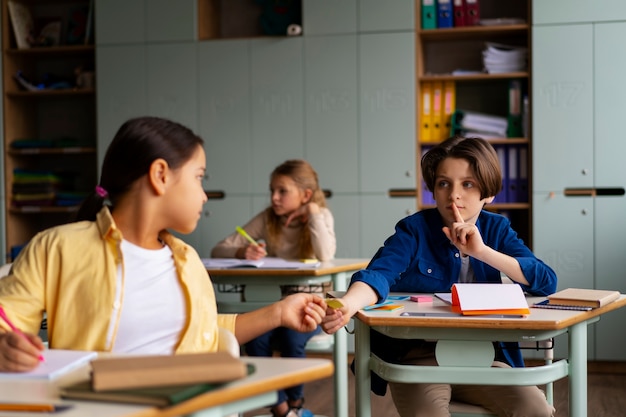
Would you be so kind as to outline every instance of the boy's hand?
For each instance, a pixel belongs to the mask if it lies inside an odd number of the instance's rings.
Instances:
[[[443,232],[450,241],[453,244],[465,255],[475,256],[485,246],[479,231],[475,224],[465,222],[460,213],[457,206],[453,202],[451,206],[455,219],[450,229],[448,226],[442,228]]]

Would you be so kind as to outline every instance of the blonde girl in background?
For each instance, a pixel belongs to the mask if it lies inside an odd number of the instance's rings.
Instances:
[[[320,261],[333,260],[336,250],[336,241],[334,229],[334,219],[326,204],[323,192],[319,186],[317,173],[307,161],[299,159],[286,161],[274,169],[270,176],[271,205],[251,219],[243,228],[254,240],[261,243],[255,246],[238,233],[233,233],[220,242],[213,248],[211,256],[217,258],[261,259],[266,256],[278,257],[286,259],[302,259],[315,258]],[[245,349],[249,356],[272,356],[274,350],[278,350],[283,357],[305,357],[305,344],[318,330],[307,333],[299,333],[287,328],[281,327],[270,331],[246,344]],[[279,417],[303,417],[312,416],[311,412],[303,407],[303,386],[299,385],[279,392],[279,401],[270,409],[273,415]],[[292,286],[283,286],[283,297],[305,289]]]

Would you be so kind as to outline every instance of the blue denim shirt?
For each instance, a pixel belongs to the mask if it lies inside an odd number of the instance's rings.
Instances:
[[[441,229],[445,226],[437,209],[427,209],[416,213],[403,219],[397,223],[394,234],[388,238],[372,259],[366,269],[357,272],[352,276],[351,283],[362,281],[372,287],[379,297],[379,302],[385,299],[389,292],[410,292],[419,293],[450,292],[453,284],[457,282],[461,267],[461,255],[458,249],[450,243]],[[555,272],[534,255],[511,227],[509,220],[503,216],[483,210],[478,217],[476,225],[486,245],[517,260],[529,285],[521,285],[523,290],[533,295],[548,295],[556,292],[557,280]],[[373,330],[371,351],[386,361],[398,362],[411,347],[412,341],[391,340]],[[498,343],[499,347],[496,359],[505,362],[514,367],[524,367],[523,359],[517,343]],[[477,282],[501,282],[500,271],[474,258],[469,258]],[[385,395],[386,385],[376,386],[385,382],[378,378],[372,378],[372,388],[378,395]]]

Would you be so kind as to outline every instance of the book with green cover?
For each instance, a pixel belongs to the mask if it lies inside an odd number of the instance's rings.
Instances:
[[[212,390],[224,384],[198,384],[130,389],[125,390],[103,391],[93,391],[90,381],[84,381],[79,383],[62,388],[60,392],[61,397],[68,399],[89,400],[109,402],[114,402],[150,405],[160,407],[165,407],[176,404],[189,399],[198,395]]]

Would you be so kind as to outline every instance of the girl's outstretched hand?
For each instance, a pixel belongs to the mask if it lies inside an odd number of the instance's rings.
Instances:
[[[42,340],[38,336],[26,333],[20,334],[10,331],[4,333],[0,333],[0,371],[5,372],[25,372],[34,369],[40,362],[39,358],[44,347]]]
[[[279,302],[281,309],[280,315],[281,317],[281,326],[290,328],[297,331],[304,332],[309,332],[315,330],[325,316],[325,311],[326,305],[322,298],[316,295],[307,293],[298,293],[287,296]]]

